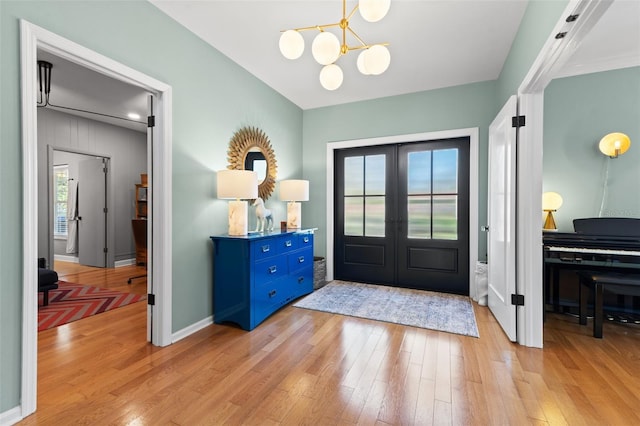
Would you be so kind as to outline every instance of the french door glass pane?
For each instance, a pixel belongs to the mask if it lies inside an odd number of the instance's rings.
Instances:
[[[385,155],[370,155],[365,157],[365,194],[369,196],[374,195],[385,195],[385,178],[386,174],[385,167]]]
[[[366,212],[365,223],[365,236],[372,237],[385,237],[385,196],[377,196],[375,197],[365,197]]]
[[[458,192],[458,185],[457,181],[458,171],[458,149],[447,149],[445,150],[438,150],[433,152],[433,162],[434,166],[433,175],[433,194],[452,194]]]
[[[408,196],[408,238],[418,238],[427,239],[431,238],[431,196]]]
[[[457,240],[458,236],[457,230],[458,226],[458,220],[457,216],[458,206],[458,199],[457,195],[446,195],[442,196],[433,196],[433,239]]]
[[[344,197],[344,235],[357,236],[363,236],[363,226],[364,210],[363,197]]]
[[[364,189],[364,156],[356,156],[354,157],[346,157],[344,161],[344,185],[345,195],[364,195],[363,191]]]
[[[431,193],[431,151],[417,151],[408,154],[408,169],[407,173],[408,179],[408,195],[421,194],[427,194]]]

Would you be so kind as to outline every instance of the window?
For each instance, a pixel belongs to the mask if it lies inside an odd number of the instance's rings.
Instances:
[[[385,155],[368,155],[360,156],[346,157],[344,161],[345,176],[344,181],[344,204],[345,208],[344,219],[344,234],[351,236],[385,237],[385,200],[386,195],[385,180],[386,159]]]
[[[67,237],[67,221],[68,191],[69,172],[68,174],[68,165],[59,165],[54,167],[54,186],[55,194],[54,217],[54,236],[61,237]]]
[[[444,149],[446,150],[418,151],[409,153],[407,190],[408,196],[408,238],[414,238],[454,240],[458,239],[458,219],[457,215],[458,207],[458,149]]]

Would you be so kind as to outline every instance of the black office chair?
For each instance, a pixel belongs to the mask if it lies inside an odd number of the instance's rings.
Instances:
[[[132,222],[133,235],[136,248],[136,265],[141,266],[147,266],[147,219],[133,219]],[[133,279],[144,278],[148,277],[146,272],[145,274],[133,276],[128,279],[126,283],[131,284]]]

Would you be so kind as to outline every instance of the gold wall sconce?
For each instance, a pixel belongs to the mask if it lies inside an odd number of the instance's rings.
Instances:
[[[624,154],[629,148],[631,143],[629,136],[623,133],[616,132],[605,135],[600,141],[599,144],[599,149],[603,154],[608,156],[611,158],[616,158],[620,155]]]

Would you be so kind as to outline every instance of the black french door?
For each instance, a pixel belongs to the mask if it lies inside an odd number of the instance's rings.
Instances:
[[[469,138],[451,139],[347,149],[335,151],[335,207],[334,277],[339,279],[469,295]]]

